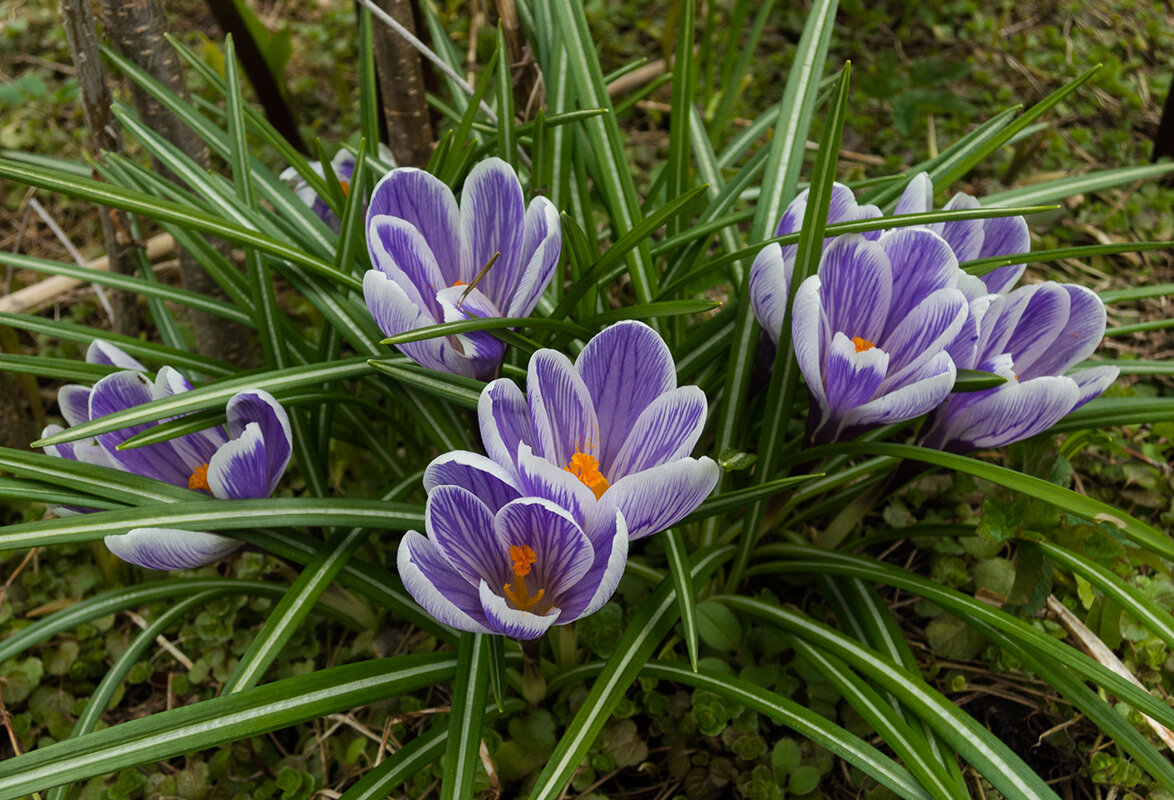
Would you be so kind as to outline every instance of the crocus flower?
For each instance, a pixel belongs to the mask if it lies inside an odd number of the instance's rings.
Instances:
[[[398,570],[406,588],[421,606],[441,622],[459,630],[529,639],[542,635],[552,624],[566,624],[597,610],[613,595],[626,564],[628,537],[623,516],[614,509],[583,527],[564,509],[544,498],[524,497],[510,501],[495,511],[474,493],[462,487],[447,485],[431,490],[426,505],[426,537],[412,530],[402,538],[398,552]]]
[[[971,316],[976,320],[977,339],[967,360],[957,354],[958,366],[992,372],[1007,378],[1007,382],[991,390],[952,395],[929,417],[922,439],[926,446],[956,452],[997,447],[1027,438],[1048,429],[1065,415],[1102,393],[1116,378],[1120,370],[1111,366],[1094,367],[1064,375],[1072,366],[1090,356],[1104,336],[1106,315],[1103,303],[1094,292],[1078,285],[1051,282],[1021,287],[1007,294],[991,294],[971,302]]]
[[[1030,239],[1026,221],[1022,216],[978,220],[965,220],[930,224],[928,228],[938,234],[949,244],[958,262],[1029,251]],[[751,303],[761,327],[777,343],[798,245],[771,243],[759,251],[751,268],[749,288]],[[833,186],[827,221],[827,225],[883,217],[881,210],[873,204],[858,204],[850,188],[836,182]],[[1025,268],[1024,263],[997,268],[978,279],[967,276],[960,279],[958,286],[969,299],[990,292],[1005,292],[1020,278]],[[895,214],[927,213],[933,209],[933,186],[927,174],[919,173],[906,186],[894,209]],[[787,206],[774,235],[782,236],[798,232],[806,212],[808,193],[806,189]],[[946,206],[946,210],[978,208],[980,204],[975,198],[959,192]],[[874,242],[879,239],[883,230],[864,232],[863,237]],[[828,237],[824,244],[825,250],[834,239]]]
[[[500,159],[490,158],[475,166],[465,181],[459,210],[451,190],[435,176],[413,168],[394,169],[375,186],[367,216],[368,246],[374,268],[365,273],[363,285],[367,306],[381,329],[389,336],[432,325],[478,317],[525,317],[531,313],[551,279],[561,251],[561,226],[553,203],[538,196],[525,208],[520,182],[512,168]],[[485,380],[493,378],[504,354],[504,343],[487,332],[476,332],[398,345],[400,351],[427,368]]]
[[[628,321],[614,324],[591,339],[573,364],[564,354],[546,348],[535,353],[529,364],[526,395],[510,379],[498,379],[482,389],[478,409],[481,433],[488,457],[460,450],[437,457],[425,472],[425,486],[430,491],[448,483],[472,490],[494,511],[518,497],[545,497],[562,508],[584,529],[609,521],[616,508],[622,513],[629,537],[635,539],[662,531],[695,510],[715,486],[720,472],[713,459],[688,457],[702,433],[707,411],[706,395],[696,386],[677,387],[675,367],[670,352],[658,334],[642,322]]]
[[[806,279],[796,292],[792,325],[793,342],[798,365],[804,376],[811,400],[807,431],[816,443],[848,439],[871,427],[907,420],[924,414],[943,402],[953,386],[957,368],[945,348],[957,337],[967,317],[967,300],[957,285],[962,274],[950,247],[941,237],[924,227],[892,230],[871,241],[859,235],[837,236],[823,253],[817,274]]]
[[[107,466],[206,493],[221,500],[269,497],[289,462],[292,442],[288,418],[283,408],[267,391],[251,390],[236,394],[227,402],[227,431],[217,426],[163,442],[121,451],[116,447],[130,437],[159,423],[147,423],[65,444],[46,446],[51,455]],[[100,379],[92,388],[73,385],[62,387],[57,398],[63,415],[71,427],[154,400],[191,390],[192,386],[178,371],[164,365],[153,383],[143,374],[144,366],[109,343],[94,340],[87,353],[87,361],[123,368]],[[123,534],[104,537],[107,548],[122,560],[147,568],[164,570],[193,568],[215,561],[240,547],[238,540],[216,534],[175,529],[139,528]],[[50,436],[65,430],[59,425],[49,425],[41,435]]]
[[[304,203],[336,233],[340,230],[341,221],[325,201],[293,167],[288,167],[280,176],[281,180],[289,183],[300,200]],[[356,160],[354,154],[342,147],[331,161],[331,167],[345,194],[349,193],[349,188],[352,181]],[[310,162],[310,166],[318,176],[325,176],[325,171],[320,162]]]

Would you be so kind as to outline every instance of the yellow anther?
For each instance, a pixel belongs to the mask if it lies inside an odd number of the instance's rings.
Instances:
[[[598,460],[590,455],[576,451],[565,470],[569,472],[590,488],[598,499],[609,489],[609,483],[599,470]]]
[[[192,490],[199,490],[207,492],[211,492],[207,477],[209,467],[209,463],[204,463],[193,470],[188,482],[188,488]]]
[[[511,545],[509,550],[514,576],[512,584],[504,584],[503,589],[506,597],[518,610],[527,611],[541,600],[544,595],[544,589],[539,589],[535,595],[531,598],[524,578],[531,572],[532,567],[536,561],[536,553],[532,548],[526,545]]]

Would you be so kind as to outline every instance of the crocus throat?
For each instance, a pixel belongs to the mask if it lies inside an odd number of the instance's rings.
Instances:
[[[599,470],[598,462],[593,456],[576,451],[565,470],[569,472],[590,488],[598,499],[609,489],[609,483]]]
[[[514,575],[512,586],[506,583],[503,587],[506,596],[518,610],[527,611],[542,599],[545,590],[541,589],[531,598],[525,580],[536,560],[536,553],[532,548],[526,545],[512,545],[509,549]]]
[[[874,348],[875,346],[873,342],[858,336],[851,337],[857,353],[866,351]]]
[[[194,469],[188,481],[188,488],[192,490],[198,490],[210,493],[211,492],[207,477],[209,467],[209,463],[204,463]]]

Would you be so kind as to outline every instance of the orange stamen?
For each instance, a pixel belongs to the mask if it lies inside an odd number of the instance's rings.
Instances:
[[[874,348],[875,347],[874,343],[866,339],[856,336],[858,337],[852,337],[852,341],[855,347],[857,353],[866,351]]]
[[[469,284],[461,280],[457,280],[452,284],[450,288],[454,288],[458,286],[468,286]]]
[[[536,553],[532,548],[526,545],[512,545],[509,549],[509,555],[513,562],[512,567],[514,572],[513,585],[505,584],[503,589],[507,598],[518,610],[527,611],[542,599],[545,590],[541,589],[531,598],[524,579],[531,571],[532,567],[536,561]]]
[[[342,179],[339,183],[342,190],[344,196],[349,196],[350,186],[349,182]]]
[[[211,492],[207,478],[207,474],[209,467],[209,463],[204,463],[193,470],[188,482],[188,488],[192,490],[199,490],[207,492]]]
[[[565,470],[569,472],[590,488],[598,500],[608,489],[610,484],[599,470],[598,461],[593,456],[576,451]]]

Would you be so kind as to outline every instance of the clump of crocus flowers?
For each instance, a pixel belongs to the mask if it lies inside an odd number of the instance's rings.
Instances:
[[[231,398],[226,405],[227,431],[219,425],[172,439],[135,448],[118,449],[124,441],[160,423],[146,423],[63,444],[46,446],[46,451],[52,455],[108,467],[188,488],[219,499],[267,498],[274,491],[290,459],[292,438],[287,413],[268,391],[244,390]],[[69,385],[59,391],[58,400],[62,415],[71,427],[191,389],[192,385],[174,368],[162,366],[152,382],[142,364],[112,344],[96,339],[87,350],[87,362],[120,368],[88,387]],[[145,527],[105,537],[106,548],[124,561],[156,570],[190,569],[211,563],[241,547],[238,540],[214,533]],[[43,438],[62,432],[62,426],[50,425],[42,433]],[[57,513],[79,513],[88,509],[58,508]]]
[[[1025,219],[1013,216],[976,220],[958,220],[826,239],[817,272],[796,289],[792,319],[792,342],[811,400],[807,432],[815,443],[844,440],[881,425],[911,420],[930,413],[920,439],[927,446],[961,452],[1004,445],[1038,434],[1109,387],[1119,372],[1114,366],[1096,367],[1064,375],[1094,351],[1105,331],[1105,308],[1095,293],[1078,286],[1051,282],[1012,289],[1025,270],[1025,263],[1003,266],[977,278],[960,268],[965,261],[1028,252],[1030,240]],[[796,248],[772,243],[758,253],[750,275],[750,300],[763,331],[776,343],[783,322]],[[847,186],[834,185],[827,223],[883,217],[878,207],[858,204]],[[927,175],[913,177],[895,206],[896,215],[931,211],[933,188]],[[993,389],[952,395],[957,369],[982,370],[1007,379]],[[806,191],[788,206],[775,235],[797,232],[806,208]],[[946,209],[978,208],[978,200],[958,193]]]

